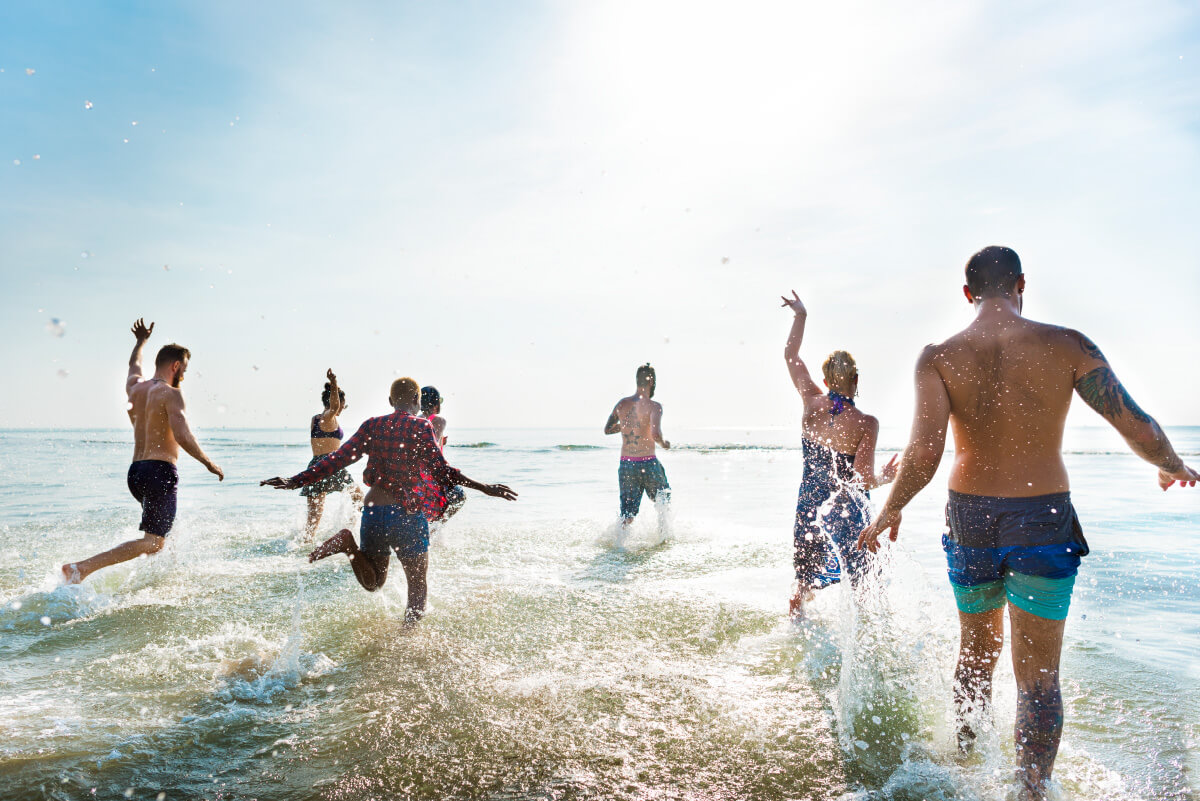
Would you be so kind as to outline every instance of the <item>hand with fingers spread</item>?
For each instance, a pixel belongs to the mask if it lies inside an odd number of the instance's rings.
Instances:
[[[1161,489],[1165,491],[1177,482],[1180,487],[1195,487],[1200,478],[1200,473],[1181,463],[1179,470],[1173,471],[1168,471],[1161,468],[1158,472],[1158,482]]]
[[[785,296],[781,296],[782,303],[782,307],[786,307],[791,308],[796,315],[806,315],[807,312],[805,307],[795,290],[792,290],[793,299],[789,299]]]
[[[901,512],[893,511],[885,506],[877,518],[861,532],[857,542],[858,549],[876,553],[880,546],[879,537],[886,531],[890,532],[889,539],[894,542],[897,540],[901,521]]]
[[[143,343],[149,339],[152,333],[155,324],[152,321],[147,328],[143,318],[139,318],[130,329],[138,343]]]
[[[281,477],[274,477],[260,482],[260,486],[270,486],[279,489],[291,490],[299,487],[290,478],[286,479]]]
[[[480,490],[488,496],[501,498],[512,501],[518,497],[517,493],[507,486],[502,484],[493,484],[489,485],[484,485]]]
[[[894,454],[881,471],[877,485],[878,486],[884,485],[892,482],[896,477],[899,467],[899,454]]]

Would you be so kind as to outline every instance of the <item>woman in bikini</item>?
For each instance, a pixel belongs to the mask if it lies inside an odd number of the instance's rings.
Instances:
[[[877,475],[875,471],[875,450],[879,428],[878,419],[859,410],[854,401],[858,388],[858,371],[853,357],[846,351],[834,351],[822,365],[824,389],[816,383],[799,354],[808,313],[795,291],[791,300],[783,296],[783,306],[792,309],[795,316],[784,352],[789,374],[804,403],[802,444],[805,468],[799,492],[794,531],[796,586],[789,606],[792,616],[803,614],[803,605],[812,599],[814,591],[839,581],[844,568],[854,585],[870,564],[871,555],[856,548],[857,533],[870,522],[865,500],[867,491],[893,481],[898,465],[895,455]]]
[[[310,440],[313,456],[309,463],[310,467],[327,455],[338,449],[344,437],[337,417],[347,408],[344,391],[339,388],[335,374],[330,368],[327,372],[328,379],[322,394],[323,412],[313,416],[310,422]],[[304,488],[299,493],[307,499],[306,538],[310,540],[314,538],[323,513],[325,497],[328,493],[350,489],[352,499],[356,506],[361,507],[363,499],[362,491],[347,471],[343,469],[330,476]]]

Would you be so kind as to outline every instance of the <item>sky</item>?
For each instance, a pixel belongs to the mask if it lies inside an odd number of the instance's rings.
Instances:
[[[781,357],[791,318],[778,297],[795,288],[811,312],[803,354],[814,367],[835,347],[850,350],[860,362],[862,406],[887,426],[906,427],[912,406],[912,368],[919,349],[968,325],[973,312],[961,295],[963,265],[983,245],[1008,244],[1023,257],[1027,316],[1081,329],[1100,345],[1139,404],[1166,424],[1200,424],[1195,348],[1200,331],[1200,6],[1184,2],[842,2],[529,2],[217,3],[98,2],[2,5],[0,15],[0,361],[10,382],[0,397],[0,427],[124,427],[123,380],[136,317],[157,323],[148,351],[175,340],[194,352],[184,388],[195,427],[304,426],[317,410],[326,367],[335,369],[348,396],[347,424],[386,411],[388,383],[404,374],[440,388],[455,427],[601,427],[616,399],[631,392],[637,365],[656,365],[665,427],[797,427],[801,408]],[[1074,423],[1100,422],[1080,408]]]

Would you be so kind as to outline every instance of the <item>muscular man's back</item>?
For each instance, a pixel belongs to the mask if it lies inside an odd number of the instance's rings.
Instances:
[[[653,456],[655,452],[655,419],[661,416],[661,405],[657,402],[634,395],[623,399],[617,405],[616,413],[620,423],[620,431],[622,435],[622,456],[627,457]]]
[[[955,457],[948,487],[961,493],[1008,497],[1027,497],[1067,491],[1070,485],[1061,454],[1062,437],[1082,351],[1079,333],[1012,315],[997,318],[978,319],[963,331],[931,349],[932,363],[944,383],[950,402],[950,420],[955,442]]]
[[[134,461],[156,460],[174,463],[178,461],[179,446],[172,430],[169,413],[169,403],[180,391],[158,378],[136,383],[129,391],[129,416],[134,429],[135,441]]]

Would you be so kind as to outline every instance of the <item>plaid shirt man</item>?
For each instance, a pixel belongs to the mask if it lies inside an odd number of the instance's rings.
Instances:
[[[369,487],[377,487],[388,492],[398,499],[403,509],[409,513],[422,513],[432,520],[440,516],[446,505],[445,491],[461,482],[461,473],[447,463],[437,442],[429,420],[398,411],[391,414],[366,420],[354,435],[338,449],[290,480],[296,486],[305,486],[331,475],[366,455],[369,459],[362,478]]]

